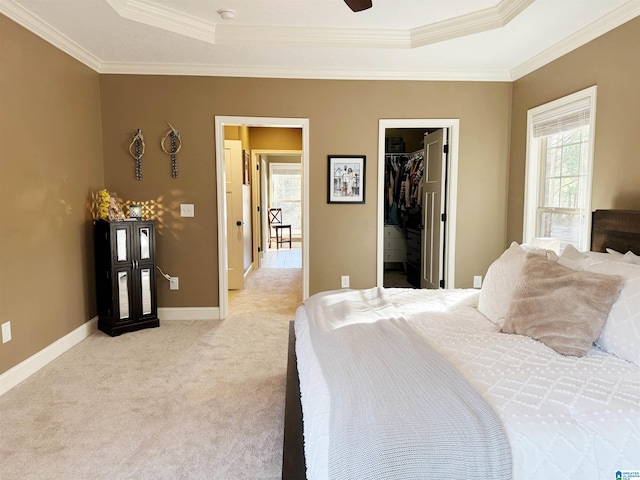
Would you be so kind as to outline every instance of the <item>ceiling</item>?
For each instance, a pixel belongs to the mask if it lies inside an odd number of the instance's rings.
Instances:
[[[230,76],[283,78],[511,81],[517,79],[640,14],[640,0],[373,0],[373,8],[357,13],[352,12],[341,0],[149,0],[0,0],[0,12],[100,73]],[[235,12],[235,19],[222,20],[219,10],[229,10]]]

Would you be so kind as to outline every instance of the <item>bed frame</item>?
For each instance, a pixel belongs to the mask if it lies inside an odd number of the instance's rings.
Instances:
[[[295,336],[294,321],[290,321],[289,328],[288,361],[287,367],[284,430],[282,474],[282,480],[306,480],[306,465],[304,453],[304,446],[302,412],[300,389],[297,367],[297,358],[295,350]]]
[[[306,480],[306,466],[304,454],[304,445],[301,401],[300,396],[300,388],[297,370],[297,359],[295,349],[295,339],[294,322],[290,321],[285,411],[282,480]],[[607,247],[623,253],[631,251],[640,256],[640,211],[616,210],[597,210],[592,213],[591,251],[605,252]]]
[[[608,248],[624,253],[631,251],[640,256],[640,211],[618,210],[597,210],[592,213],[592,223],[591,250],[596,251],[603,252]]]

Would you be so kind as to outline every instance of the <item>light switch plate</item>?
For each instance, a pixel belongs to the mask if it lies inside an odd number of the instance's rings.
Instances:
[[[6,343],[12,339],[11,330],[11,326],[10,321],[3,323],[1,327],[2,331],[2,343]]]
[[[180,204],[180,216],[183,217],[194,217],[194,204]]]

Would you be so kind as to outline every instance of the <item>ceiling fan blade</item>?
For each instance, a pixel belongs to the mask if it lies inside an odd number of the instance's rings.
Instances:
[[[372,7],[372,0],[344,0],[346,4],[350,7],[352,11],[357,12],[365,10]]]

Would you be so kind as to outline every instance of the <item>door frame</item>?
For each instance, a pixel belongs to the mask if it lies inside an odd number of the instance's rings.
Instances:
[[[228,272],[226,212],[225,175],[224,142],[224,126],[233,126],[262,127],[275,128],[301,128],[302,134],[302,218],[302,267],[303,285],[302,298],[306,299],[309,295],[309,276],[308,272],[309,260],[308,246],[309,236],[309,118],[246,117],[241,116],[214,116],[215,138],[215,155],[217,198],[218,256],[219,300],[220,319],[225,319],[228,314]]]
[[[251,151],[252,159],[252,164],[256,165],[260,164],[259,171],[253,166],[256,181],[260,183],[261,197],[259,200],[260,205],[263,207],[258,216],[262,226],[261,230],[263,234],[258,236],[263,247],[260,258],[264,255],[268,241],[268,235],[270,232],[265,236],[264,232],[268,230],[268,223],[265,206],[268,205],[268,197],[265,203],[263,195],[267,182],[263,181],[263,174],[268,178],[268,173],[265,169],[266,162],[261,158],[264,156],[300,156],[300,163],[301,167],[303,150],[266,149],[256,149]],[[258,256],[257,248],[257,244],[254,247],[254,253]],[[267,242],[263,242],[266,238]]]
[[[445,274],[445,288],[455,288],[455,258],[457,203],[458,162],[459,140],[459,119],[379,119],[378,171],[378,217],[377,240],[377,286],[382,287],[384,278],[384,189],[385,167],[385,135],[386,129],[419,128],[430,129],[447,128],[449,133],[448,138],[449,150],[446,177],[446,196],[445,201],[447,208],[447,219],[444,232],[445,242],[441,246],[446,253],[443,266]]]

